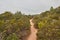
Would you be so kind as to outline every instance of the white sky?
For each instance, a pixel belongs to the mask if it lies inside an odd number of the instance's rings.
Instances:
[[[0,0],[0,13],[1,13],[5,11],[11,11],[12,12],[21,11],[26,14],[31,14],[29,13],[34,14],[39,13],[50,9],[51,6],[56,7],[60,6],[60,0]]]

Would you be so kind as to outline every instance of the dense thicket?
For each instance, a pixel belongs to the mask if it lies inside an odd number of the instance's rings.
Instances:
[[[34,18],[33,22],[35,23],[35,27],[38,28],[37,39],[38,40],[60,40],[60,7],[54,9],[52,6],[49,11],[44,12],[40,13],[42,14],[34,15],[33,20]]]
[[[34,24],[35,28],[39,29],[38,30],[37,36],[37,40],[60,40],[60,7],[54,9],[52,6],[49,11],[42,12],[41,14],[33,15],[25,15],[20,12],[16,12],[15,14],[12,13],[7,11],[1,14],[0,15],[0,40],[26,40],[26,38],[30,33],[30,25],[29,21],[32,17],[33,19],[33,21],[35,25]]]
[[[29,19],[30,21],[30,16],[28,15],[21,14],[21,12],[17,12],[14,14],[10,12],[7,11],[1,14],[0,15],[0,40],[25,40],[28,34],[29,36],[30,32],[30,26]]]

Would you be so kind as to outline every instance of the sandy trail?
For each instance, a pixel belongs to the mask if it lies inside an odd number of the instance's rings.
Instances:
[[[30,31],[31,29],[31,34],[29,35],[28,40],[36,40],[37,39],[36,32],[37,34],[37,29],[34,28],[34,23],[31,21],[34,19],[31,19],[30,21],[31,27]]]

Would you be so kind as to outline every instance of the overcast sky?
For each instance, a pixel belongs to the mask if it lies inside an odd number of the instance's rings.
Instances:
[[[0,0],[0,13],[4,12],[5,11],[9,11],[13,12],[20,11],[27,14],[31,14],[29,13],[34,14],[39,13],[50,9],[51,6],[55,7],[53,8],[60,6],[60,0]]]

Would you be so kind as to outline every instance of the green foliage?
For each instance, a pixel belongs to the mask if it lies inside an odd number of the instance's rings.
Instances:
[[[5,40],[25,40],[27,38],[24,38],[28,36],[26,35],[29,35],[30,31],[30,23],[29,22],[30,18],[28,18],[28,15],[25,15],[20,12],[15,12],[17,13],[13,14],[10,12],[7,11],[1,14],[0,15],[0,39]]]
[[[18,40],[18,38],[16,34],[14,33],[12,34],[10,34],[7,38],[6,40]]]
[[[50,11],[53,11],[55,9],[52,7],[51,6]]]
[[[33,20],[35,24],[36,25],[38,25],[36,27],[38,28],[37,39],[38,40],[60,40],[60,7],[59,7],[55,9],[52,7],[51,6],[50,11],[47,11],[42,13],[38,15],[35,15],[33,19],[35,20]]]

